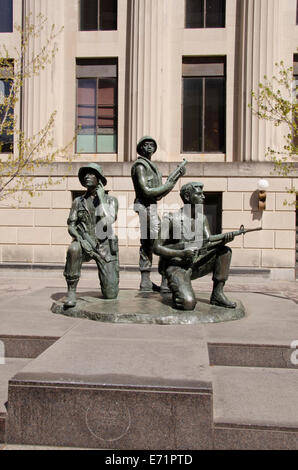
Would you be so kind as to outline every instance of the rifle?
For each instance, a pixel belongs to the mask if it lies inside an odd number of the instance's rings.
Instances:
[[[185,174],[185,167],[188,162],[185,158],[183,160],[177,167],[169,176],[168,179],[173,179],[176,181],[182,176]]]
[[[233,235],[233,237],[238,236],[243,234],[243,235],[249,232],[258,231],[262,230],[262,227],[259,227],[251,229],[246,229],[245,230],[244,225],[241,225],[239,230],[225,233],[215,235],[211,235],[209,239],[209,242],[215,242],[220,241],[224,239],[226,235]]]
[[[99,260],[103,260],[107,262],[111,261],[111,258],[108,253],[106,253],[105,249],[97,246],[96,242],[91,238],[86,229],[85,223],[81,222],[77,227],[77,229],[84,240],[88,242],[90,245],[92,249],[89,254]]]
[[[256,232],[263,229],[262,228],[262,227],[253,228],[249,228],[245,229],[244,225],[240,225],[240,226],[239,230],[236,230],[232,232],[220,233],[216,235],[210,235],[207,245],[206,245],[202,247],[198,247],[198,251],[194,253],[194,257],[193,262],[194,263],[198,260],[200,255],[206,255],[209,250],[212,250],[213,247],[217,245],[224,239],[226,235],[233,235],[233,237],[236,237],[240,235],[244,235],[249,232]],[[191,243],[186,243],[184,244],[184,248],[194,248],[194,242],[189,242]],[[202,239],[199,240],[202,241]]]

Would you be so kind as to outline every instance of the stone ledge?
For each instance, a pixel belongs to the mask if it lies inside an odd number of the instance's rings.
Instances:
[[[200,176],[205,177],[260,177],[283,178],[274,171],[274,164],[270,162],[188,162],[186,176],[193,175],[196,177]],[[35,175],[39,177],[51,175],[60,177],[77,176],[80,167],[91,162],[74,162],[71,164],[71,168],[67,169],[68,162],[53,163],[50,167],[39,168]],[[111,177],[116,176],[120,177],[125,176],[130,176],[131,167],[134,162],[100,162],[106,177]],[[168,176],[171,171],[175,169],[182,159],[175,162],[168,162],[153,160],[158,166],[164,176]],[[288,177],[298,177],[298,163],[293,162],[293,170]]]

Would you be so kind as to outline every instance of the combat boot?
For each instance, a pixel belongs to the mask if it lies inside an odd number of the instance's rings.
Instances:
[[[213,290],[210,299],[210,304],[222,307],[229,308],[234,308],[236,307],[236,303],[229,300],[225,295],[223,291],[223,286],[224,288],[225,281],[218,281],[214,280]]]
[[[78,280],[67,280],[68,291],[67,295],[67,299],[64,303],[64,308],[70,308],[75,307],[76,303],[76,289],[78,282]]]

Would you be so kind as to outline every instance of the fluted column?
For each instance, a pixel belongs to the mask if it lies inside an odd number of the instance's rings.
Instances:
[[[150,135],[156,139],[159,145],[158,154],[161,159],[166,152],[167,123],[163,116],[168,102],[167,86],[168,62],[168,13],[169,4],[168,0],[129,0],[131,11],[130,49],[129,100],[128,151],[127,160],[133,160],[136,156],[136,144],[139,138],[145,135]]]
[[[45,126],[52,112],[55,111],[62,115],[62,107],[61,93],[63,93],[63,67],[56,67],[63,56],[63,32],[48,46],[51,48],[56,45],[58,52],[51,64],[47,65],[38,75],[25,80],[24,87],[23,110],[23,125],[26,136],[31,136],[37,133],[41,128]],[[63,26],[64,18],[64,11],[63,7],[64,1],[58,0],[24,0],[25,16],[31,15],[31,21],[37,20],[38,15],[42,14],[47,20],[45,27],[39,36],[35,37],[31,36],[25,59],[25,63],[29,61],[33,54],[37,54],[43,46],[49,36],[53,24],[56,31]],[[59,137],[59,130],[57,125],[54,130],[54,137],[55,145],[61,145]],[[57,116],[56,122],[59,120]]]
[[[240,27],[239,81],[238,96],[238,143],[236,153],[236,159],[242,161],[260,161],[265,160],[266,147],[274,145],[276,131],[273,125],[264,121],[260,120],[253,116],[251,110],[247,107],[251,100],[251,91],[257,92],[259,83],[264,81],[265,73],[269,78],[274,74],[274,63],[280,60],[279,51],[280,33],[279,21],[280,17],[280,0],[241,0]]]

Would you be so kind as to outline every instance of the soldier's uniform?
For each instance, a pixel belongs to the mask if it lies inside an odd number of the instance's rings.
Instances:
[[[158,235],[160,224],[160,220],[157,211],[157,206],[156,202],[163,197],[152,197],[152,198],[145,196],[139,186],[138,179],[136,175],[136,169],[138,165],[142,165],[146,172],[147,184],[147,188],[155,188],[162,185],[162,176],[156,165],[146,158],[141,156],[140,155],[131,168],[131,174],[134,186],[136,197],[134,203],[134,210],[139,215],[141,235],[140,240],[141,245],[140,250],[139,267],[141,272],[151,271],[152,265],[153,244]]]
[[[205,215],[202,215],[200,235],[200,254],[194,262],[190,259],[184,259],[177,257],[171,258],[161,257],[159,267],[160,270],[165,273],[169,287],[173,295],[173,302],[175,307],[185,310],[193,310],[196,304],[195,294],[190,281],[199,278],[211,273],[213,274],[213,281],[220,282],[225,282],[228,278],[229,271],[231,260],[232,250],[225,245],[219,245],[213,248],[207,250],[208,239],[211,234],[208,221]],[[165,215],[162,221],[162,233],[165,226],[168,231],[169,237],[164,245],[174,245],[178,243],[193,243],[196,235],[189,236],[189,230],[184,230],[184,226],[188,224],[184,218],[183,209],[177,212]],[[175,238],[173,234],[180,234],[179,239]]]
[[[119,271],[118,240],[117,236],[113,233],[112,226],[117,217],[118,203],[117,199],[106,194],[104,202],[104,211],[100,210],[103,206],[100,206],[100,194],[98,188],[93,196],[88,191],[83,195],[76,198],[73,202],[67,222],[69,233],[73,236],[73,240],[68,249],[64,274],[68,287],[68,299],[64,304],[65,308],[73,307],[76,303],[75,291],[81,272],[81,267],[83,262],[87,262],[93,259],[97,265],[99,278],[103,297],[108,299],[112,299],[117,297],[119,289]],[[94,172],[105,186],[106,180],[99,165],[91,163],[85,167],[81,167],[79,171],[79,178],[82,184],[84,184],[84,175],[89,172]]]

